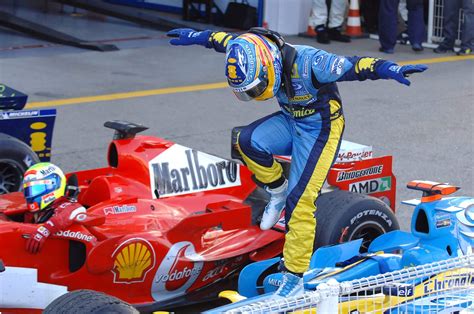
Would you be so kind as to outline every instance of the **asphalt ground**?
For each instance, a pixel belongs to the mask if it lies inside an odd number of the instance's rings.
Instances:
[[[90,17],[70,16],[58,16],[69,24],[73,19],[76,26],[64,28],[71,33],[115,44],[122,50],[102,53],[49,44],[0,27],[0,82],[30,95],[28,108],[53,107],[59,110],[53,139],[52,161],[68,172],[82,169],[106,166],[107,145],[112,137],[112,130],[103,127],[104,121],[120,119],[140,123],[149,127],[145,134],[160,136],[194,148],[225,157],[230,157],[230,131],[234,126],[245,125],[279,109],[276,101],[242,103],[237,100],[225,83],[224,70],[224,55],[202,47],[176,47],[169,45],[164,33],[143,28],[122,21],[94,19],[92,26]],[[317,45],[315,40],[297,37],[286,37],[290,43],[310,45],[342,55],[374,56],[399,62],[426,63],[430,66],[424,74],[412,75],[410,88],[392,81],[343,82],[339,84],[346,120],[344,139],[373,146],[375,156],[392,155],[394,159],[394,172],[397,178],[397,201],[418,197],[420,193],[407,190],[405,184],[415,178],[451,183],[463,187],[457,195],[474,195],[473,157],[474,153],[474,57],[438,56],[428,49],[417,55],[407,46],[398,46],[394,55],[386,55],[378,52],[378,42],[370,39],[358,39],[349,44],[334,43],[326,46]],[[397,204],[397,215],[403,229],[409,229],[412,208]]]

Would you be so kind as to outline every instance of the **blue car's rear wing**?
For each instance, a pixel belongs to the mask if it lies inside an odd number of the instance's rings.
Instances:
[[[51,153],[52,138],[56,113],[56,109],[20,110],[25,107],[28,96],[4,85],[0,84],[0,133],[4,133],[19,139],[31,147],[33,151],[37,154],[41,161],[50,161]]]

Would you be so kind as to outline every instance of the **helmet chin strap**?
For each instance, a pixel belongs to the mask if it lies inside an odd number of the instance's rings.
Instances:
[[[291,74],[293,69],[293,65],[296,58],[297,51],[294,47],[286,43],[283,37],[277,32],[267,29],[260,27],[253,27],[247,32],[251,33],[266,37],[276,44],[282,56],[282,83],[286,94],[288,98],[292,98],[295,96],[295,92],[291,82]]]

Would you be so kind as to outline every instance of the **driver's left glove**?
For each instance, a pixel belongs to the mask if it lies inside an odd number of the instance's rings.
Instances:
[[[385,79],[393,79],[403,84],[409,86],[411,81],[405,78],[414,73],[424,72],[428,67],[422,64],[414,65],[408,65],[400,66],[394,63],[390,62],[385,62],[379,66],[375,69],[380,78]]]
[[[29,253],[34,254],[38,253],[42,248],[48,237],[60,230],[54,221],[54,217],[53,217],[44,224],[38,227],[35,232],[31,234],[27,240],[26,245],[26,249]]]
[[[186,28],[177,28],[179,29],[174,29],[165,34],[169,37],[174,38],[170,40],[170,44],[180,46],[195,45],[199,45],[208,47],[210,45],[209,40],[210,35],[211,37],[212,31],[208,30],[198,32],[192,29]]]

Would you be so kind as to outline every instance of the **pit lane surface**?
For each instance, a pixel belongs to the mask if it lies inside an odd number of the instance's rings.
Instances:
[[[149,127],[145,134],[160,136],[194,148],[225,157],[230,157],[230,130],[234,126],[247,124],[279,109],[275,101],[242,103],[238,101],[224,84],[224,55],[201,47],[174,47],[169,45],[163,33],[147,30],[125,23],[119,23],[102,34],[96,34],[96,38],[120,38],[120,30],[126,29],[128,37],[135,36],[136,40],[111,41],[122,50],[108,53],[93,52],[57,45],[46,45],[40,48],[8,49],[10,39],[28,43],[28,39],[15,33],[0,33],[0,57],[0,81],[30,95],[31,107],[45,106],[58,108],[58,114],[53,141],[53,162],[67,171],[106,166],[106,151],[113,132],[102,126],[105,121],[117,119],[140,123]],[[321,48],[342,55],[369,55],[397,61],[413,61],[420,59],[430,63],[428,72],[411,76],[412,86],[408,88],[393,81],[345,82],[339,84],[346,118],[345,140],[372,145],[376,156],[390,154],[394,156],[394,171],[397,178],[397,201],[421,196],[418,192],[410,191],[404,187],[411,179],[426,179],[459,185],[463,188],[458,194],[474,195],[473,149],[474,145],[473,101],[474,91],[474,58],[432,59],[441,57],[428,50],[416,55],[408,46],[398,46],[394,55],[385,55],[378,52],[378,41],[361,39],[348,44],[335,43]],[[397,204],[397,215],[403,229],[408,230],[412,208]],[[317,46],[315,41],[296,37],[287,37],[288,42]],[[110,97],[119,93],[128,97]]]

